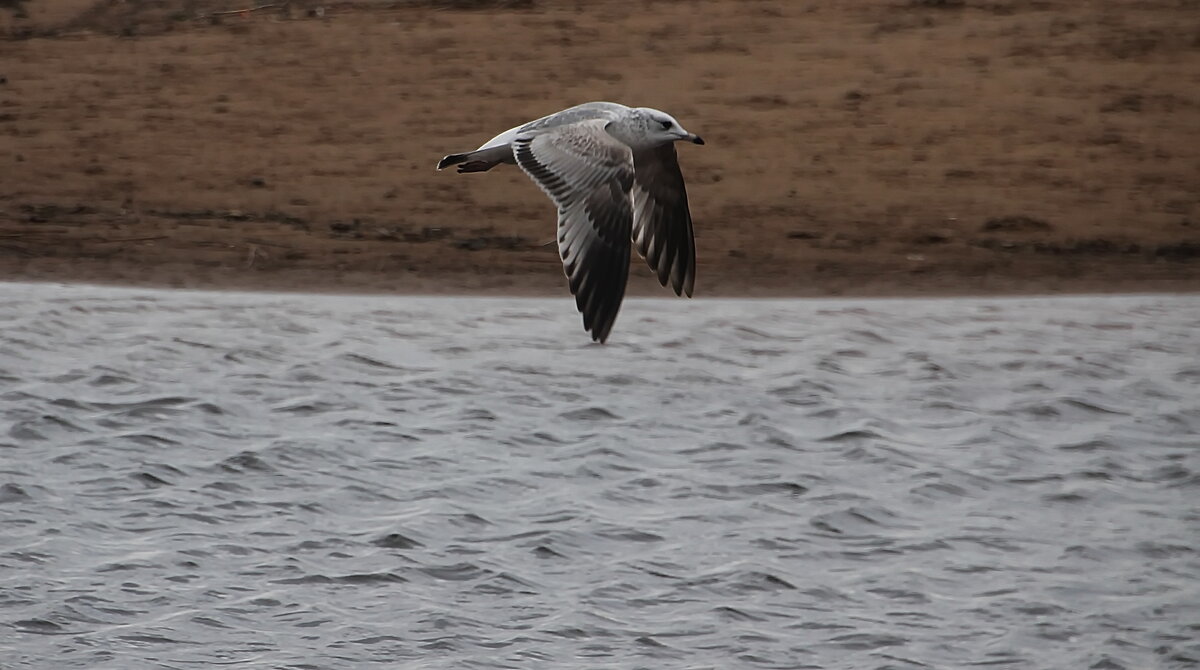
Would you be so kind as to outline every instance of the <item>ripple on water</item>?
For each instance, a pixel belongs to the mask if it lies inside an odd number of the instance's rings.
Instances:
[[[1195,407],[1200,300],[1189,296],[927,301],[627,301],[620,336],[604,348],[587,342],[568,301],[274,296],[9,285],[0,294],[0,496],[0,624],[6,628],[6,668],[175,667],[217,663],[264,667],[966,667],[1190,667],[1196,665],[1197,544],[1200,411]]]

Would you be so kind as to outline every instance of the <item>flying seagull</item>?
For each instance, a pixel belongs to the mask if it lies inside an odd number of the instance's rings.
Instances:
[[[459,173],[484,172],[502,163],[518,164],[558,207],[558,244],[569,286],[593,340],[603,343],[610,333],[626,289],[632,240],[664,287],[669,283],[677,295],[692,296],[695,267],[695,247],[686,191],[673,143],[681,139],[704,145],[702,138],[683,129],[672,116],[651,108],[631,108],[611,102],[591,102],[569,108],[503,132],[474,151],[446,156],[436,165],[438,170],[455,164]]]

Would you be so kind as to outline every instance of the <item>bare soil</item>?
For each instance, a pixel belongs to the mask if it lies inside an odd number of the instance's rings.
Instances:
[[[505,128],[579,102],[609,100],[666,109],[709,144],[680,146],[698,237],[697,295],[788,295],[1200,290],[1200,5],[1194,0],[868,0],[820,3],[797,0],[547,0],[314,3],[227,0],[0,0],[0,278],[180,286],[351,291],[562,292],[564,282],[554,246],[554,208],[515,167],[468,175],[433,171],[441,155],[471,149]],[[644,268],[635,264],[633,292],[661,294]]]

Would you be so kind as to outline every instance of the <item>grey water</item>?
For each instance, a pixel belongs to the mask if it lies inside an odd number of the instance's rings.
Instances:
[[[1192,668],[1200,660],[1200,296],[863,300],[629,300],[606,346],[591,344],[569,299],[362,297],[152,291],[81,286],[0,284],[0,667],[7,668],[956,668]]]

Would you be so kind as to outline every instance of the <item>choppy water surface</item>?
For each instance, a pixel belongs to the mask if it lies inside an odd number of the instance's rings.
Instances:
[[[181,293],[0,284],[0,665],[6,668],[375,667],[426,668],[1180,668],[1200,665],[1200,298],[1183,296],[988,300],[806,301],[628,301],[608,346],[590,345],[570,301]]]

